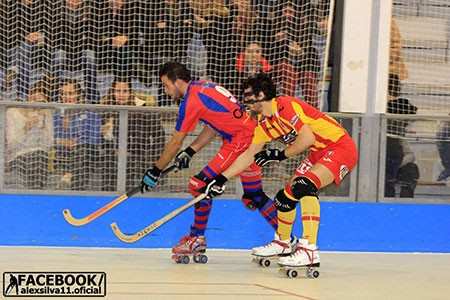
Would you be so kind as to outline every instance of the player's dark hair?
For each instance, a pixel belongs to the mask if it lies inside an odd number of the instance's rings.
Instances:
[[[270,77],[267,73],[260,72],[248,78],[243,82],[242,87],[242,92],[248,88],[252,89],[254,95],[258,95],[261,91],[265,94],[266,98],[265,100],[268,101],[272,99],[277,96],[276,86]]]
[[[159,73],[159,77],[165,76],[169,77],[167,78],[173,82],[174,82],[178,79],[188,82],[191,81],[191,74],[190,72],[185,65],[182,64],[175,61],[171,61],[164,63],[161,67]]]

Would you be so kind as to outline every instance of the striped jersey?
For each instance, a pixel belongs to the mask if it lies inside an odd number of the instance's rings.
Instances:
[[[180,104],[179,109],[178,118],[176,124],[176,130],[180,132],[190,132],[194,130],[199,122],[200,122],[212,128],[226,140],[230,141],[238,137],[251,140],[256,123],[241,107],[231,93],[224,88],[211,82],[203,81],[192,81],[189,85],[185,95]]]
[[[265,143],[270,141],[277,140],[285,144],[290,144],[294,142],[298,133],[305,124],[310,127],[315,137],[315,142],[310,149],[312,151],[318,151],[336,143],[342,137],[347,134],[346,130],[334,119],[305,102],[293,97],[287,96],[280,96],[273,99],[271,103],[272,107],[272,116],[269,117],[260,115],[258,118],[258,125],[255,129],[254,135],[252,143],[257,144]]]

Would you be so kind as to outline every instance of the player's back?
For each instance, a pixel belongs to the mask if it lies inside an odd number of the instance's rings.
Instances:
[[[235,138],[251,138],[254,129],[256,125],[256,121],[252,119],[240,106],[235,98],[229,91],[222,87],[213,83],[204,81],[192,81],[189,86],[184,98],[180,104],[179,113],[176,128],[177,131],[186,132],[190,132],[194,130],[199,121],[211,127],[222,136],[225,140],[230,141]]]

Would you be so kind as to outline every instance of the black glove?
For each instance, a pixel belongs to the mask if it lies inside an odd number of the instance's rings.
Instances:
[[[141,182],[141,192],[143,193],[153,188],[157,185],[161,172],[161,170],[155,166],[152,167],[154,168],[149,169],[145,172]]]
[[[204,193],[208,196],[206,197],[213,198],[221,195],[224,193],[226,185],[225,184],[228,179],[224,176],[221,174],[219,174],[207,183]]]
[[[255,156],[255,163],[259,166],[264,166],[269,163],[274,162],[279,162],[284,160],[288,158],[286,156],[284,150],[274,149],[268,149],[258,152]]]
[[[193,148],[189,147],[187,147],[176,155],[175,160],[175,164],[179,170],[187,168],[189,168],[190,161],[195,154],[196,152]]]

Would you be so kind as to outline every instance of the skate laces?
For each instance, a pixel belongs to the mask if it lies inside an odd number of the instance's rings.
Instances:
[[[262,247],[267,248],[269,248],[275,245],[278,245],[282,247],[283,248],[288,248],[288,245],[285,243],[279,240],[273,240],[272,242]]]
[[[312,265],[313,263],[313,254],[315,250],[310,249],[305,247],[306,246],[298,245],[297,246],[296,251],[291,255],[294,257],[301,255],[303,251],[306,254],[310,263],[308,264]]]

